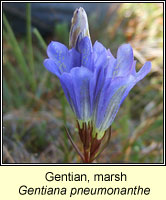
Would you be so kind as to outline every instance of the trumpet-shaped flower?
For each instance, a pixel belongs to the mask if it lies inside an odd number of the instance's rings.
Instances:
[[[124,44],[119,47],[116,58],[111,54],[110,50],[108,50],[100,43],[96,41],[93,47],[89,37],[86,36],[81,39],[77,45],[77,48],[73,48],[69,50],[66,46],[58,42],[51,42],[48,46],[47,51],[48,59],[45,58],[44,65],[47,69],[58,77],[60,81],[66,97],[79,122],[86,122],[84,123],[92,122],[93,126],[93,137],[97,134],[97,138],[101,139],[106,131],[113,122],[116,115],[122,103],[130,91],[135,85],[139,81],[145,77],[151,68],[151,63],[147,61],[137,73],[135,68],[136,62],[134,59],[132,47],[128,44]]]

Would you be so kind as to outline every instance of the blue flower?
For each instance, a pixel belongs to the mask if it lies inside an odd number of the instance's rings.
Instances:
[[[128,44],[124,44],[120,46],[117,52],[117,58],[114,58],[110,51],[105,48],[102,44],[96,41],[93,47],[89,37],[83,37],[76,47],[69,50],[66,46],[58,42],[52,42],[48,45],[47,54],[49,58],[44,60],[44,65],[47,69],[58,77],[60,81],[66,97],[80,124],[83,122],[87,123],[92,121],[93,127],[93,136],[97,135],[97,139],[101,139],[106,131],[111,125],[122,103],[130,91],[135,85],[139,81],[145,77],[149,72],[151,68],[151,62],[146,62],[138,73],[135,69],[136,63],[134,59],[132,47]]]

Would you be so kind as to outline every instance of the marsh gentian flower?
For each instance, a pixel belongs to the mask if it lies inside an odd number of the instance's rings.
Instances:
[[[87,37],[85,37],[78,43],[78,51],[74,48],[69,50],[66,46],[58,42],[52,42],[48,45],[47,52],[49,58],[44,60],[44,65],[47,69],[58,77],[60,81],[67,99],[78,120],[87,123],[92,120],[94,130],[94,134],[97,133],[97,138],[100,139],[112,123],[118,111],[120,106],[134,85],[139,81],[145,77],[151,68],[151,63],[147,61],[138,73],[135,69],[136,62],[134,60],[132,47],[128,44],[124,44],[119,47],[117,54],[117,58],[115,59],[109,50],[108,50],[100,43],[96,41],[92,48],[91,40]]]
[[[49,71],[56,75],[59,79],[66,97],[78,121],[79,131],[82,134],[81,139],[87,151],[89,151],[89,143],[91,143],[91,155],[94,155],[97,150],[99,145],[98,141],[101,141],[106,131],[111,125],[122,103],[130,91],[135,85],[139,81],[145,77],[151,68],[151,63],[147,61],[137,73],[135,68],[136,64],[133,54],[133,50],[130,44],[124,44],[119,47],[116,58],[112,55],[110,50],[105,48],[101,43],[97,41],[92,45],[89,33],[87,18],[82,8],[76,10],[75,13],[77,20],[73,19],[72,22],[72,26],[70,34],[70,43],[71,49],[69,49],[64,45],[56,41],[52,42],[48,45],[47,52],[48,58],[44,60],[44,65],[47,69]],[[78,20],[84,20],[85,23],[82,23]],[[95,138],[96,144],[91,138]],[[87,134],[91,131],[91,136]],[[85,141],[85,137],[90,139]]]

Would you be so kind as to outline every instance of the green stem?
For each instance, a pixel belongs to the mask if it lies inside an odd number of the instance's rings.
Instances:
[[[29,66],[31,70],[33,82],[35,89],[36,87],[35,75],[34,64],[33,51],[32,44],[32,40],[31,25],[31,5],[32,4],[28,3],[26,5],[26,20],[27,34],[27,38],[28,54],[28,58]]]
[[[84,158],[82,154],[78,148],[77,146],[72,139],[72,138],[68,129],[65,127],[65,130],[70,141],[72,145],[81,158],[84,163]]]

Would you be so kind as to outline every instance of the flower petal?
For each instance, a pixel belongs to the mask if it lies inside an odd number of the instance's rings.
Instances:
[[[48,57],[54,60],[56,58],[58,60],[64,60],[68,54],[68,48],[64,45],[63,44],[58,42],[53,41],[51,42],[50,42],[49,46],[48,44],[47,53]]]
[[[95,107],[96,107],[97,101],[98,103],[99,96],[105,80],[104,68],[100,67],[96,68],[98,69],[95,69],[93,76],[90,81],[90,94],[91,110],[92,108],[91,112],[93,112]]]
[[[109,48],[107,51],[107,55],[109,58],[111,62],[115,62],[116,60],[112,54]]]
[[[95,56],[94,60],[96,61],[98,57],[99,56],[104,52],[105,52],[106,49],[105,48],[100,42],[96,41],[93,46],[93,52],[95,52]]]
[[[136,85],[136,83],[146,76],[149,72],[151,68],[151,64],[150,62],[146,62],[145,64],[138,73],[134,72],[130,74],[126,77],[117,77],[111,80],[111,79],[106,80],[106,81],[101,92],[100,97],[98,104],[98,107],[96,119],[96,128],[100,131],[98,132],[102,134],[105,130],[109,128],[109,127],[112,123],[118,111],[120,106],[129,93],[132,88]],[[135,63],[137,62],[134,62],[133,66],[135,69]]]
[[[59,68],[61,72],[62,73],[66,71],[67,72],[68,72],[70,68],[69,63],[69,57],[68,48],[64,45],[58,42],[56,42],[52,41],[48,46],[47,51],[48,57],[53,60],[55,61],[55,63]]]
[[[107,51],[105,47],[100,43],[96,41],[93,47],[94,64],[95,69],[96,68],[100,67],[105,68],[108,66],[108,61],[109,59]]]
[[[72,109],[76,115],[79,120],[82,120],[87,121],[91,117],[90,106],[89,84],[89,81],[92,76],[92,74],[87,68],[83,67],[76,67],[71,70],[71,73],[63,73],[61,77],[60,76],[60,81],[66,97]]]
[[[97,129],[101,131],[105,131],[111,124],[108,122],[113,121],[117,111],[120,104],[121,99],[125,90],[127,87],[127,80],[124,78],[118,77],[114,79],[107,79],[103,87],[101,92],[99,101],[97,107],[98,107],[97,112],[96,121],[96,125]]]
[[[75,94],[74,88],[73,86],[73,82],[71,74],[64,72],[60,78],[60,80],[63,90],[68,101],[73,111],[78,118],[78,119],[80,118],[79,109],[79,107],[78,109],[79,105],[77,105]]]
[[[96,41],[93,47],[94,54],[94,58],[95,68],[99,67],[99,66],[103,68],[106,68],[106,79],[111,78],[112,76],[112,75],[115,65],[116,60],[112,54],[109,49],[107,51],[106,49],[100,42]]]
[[[85,67],[86,67],[92,71],[93,71],[93,57],[92,48],[91,39],[90,41],[89,37],[84,37],[80,42],[78,45],[78,50],[81,54],[81,65]]]
[[[128,81],[128,86],[121,100],[120,105],[122,104],[124,100],[127,96],[130,91],[136,84],[138,82],[141,80],[150,72],[151,68],[151,62],[147,61],[149,62],[146,62],[143,66],[139,71],[139,72],[136,73],[135,71],[134,75],[135,73],[134,77],[132,73],[128,78],[129,78]],[[135,63],[133,67],[135,68]]]
[[[71,70],[71,74],[72,78],[74,91],[75,93],[76,103],[78,106],[79,113],[80,115],[80,119],[86,121],[88,121],[91,116],[90,100],[89,89],[89,82],[92,76],[93,75],[91,71],[84,67],[76,67]]]
[[[122,76],[127,76],[130,71],[131,70],[134,59],[133,56],[133,51],[131,46],[129,45],[131,44],[123,44],[125,45],[121,45],[118,50],[117,55],[117,63],[115,67],[114,66],[113,77]]]
[[[60,77],[61,73],[59,69],[59,68],[52,59],[45,59],[44,62],[45,63],[43,63],[47,70],[54,74],[58,77]]]
[[[147,61],[139,71],[139,72],[136,73],[136,80],[137,82],[144,78],[150,71],[151,69],[151,62],[149,61]]]
[[[71,70],[73,67],[77,67],[81,66],[81,56],[79,52],[74,48],[73,48],[69,50],[69,66]]]

